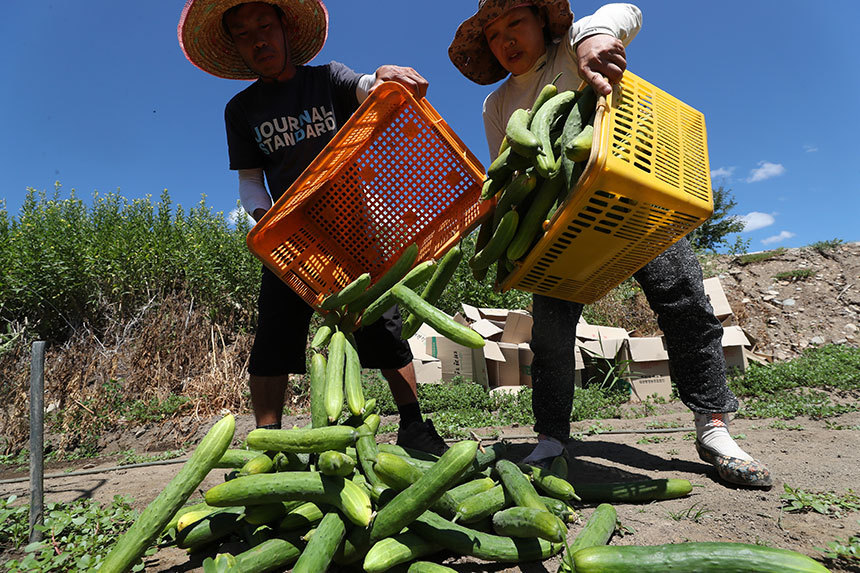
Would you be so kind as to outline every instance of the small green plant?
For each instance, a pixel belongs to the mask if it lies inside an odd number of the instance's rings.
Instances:
[[[649,429],[664,429],[679,428],[685,426],[681,422],[668,420],[666,421],[654,421],[646,422],[645,427]]]
[[[130,505],[131,499],[116,495],[111,504],[102,509],[94,500],[84,499],[65,504],[49,503],[45,505],[44,524],[36,527],[44,533],[45,540],[28,544],[29,505],[11,506],[16,498],[12,496],[0,502],[0,538],[9,540],[14,548],[24,547],[25,556],[5,562],[6,572],[90,571],[96,569],[118,537],[129,528],[138,514]],[[145,565],[141,561],[131,571],[142,571]],[[148,550],[147,555],[155,554],[157,547]]]
[[[618,519],[616,519],[616,523],[615,534],[622,538],[628,535],[635,535],[636,531],[634,527],[625,525]]]
[[[739,264],[744,265],[765,261],[780,255],[786,250],[783,248],[779,248],[775,250],[744,254],[735,259]]]
[[[687,441],[692,441],[696,440],[696,432],[686,432],[681,438],[682,440]]]
[[[119,452],[120,458],[118,461],[118,465],[129,465],[174,459],[182,456],[185,452],[185,450],[170,450],[156,454],[148,455],[142,454],[138,454],[133,450],[131,449]]]
[[[772,277],[778,280],[784,280],[792,282],[806,279],[815,275],[815,271],[811,269],[796,269],[788,271],[780,272]]]
[[[788,430],[801,431],[805,429],[802,424],[789,424],[784,420],[778,419],[771,422],[768,426],[769,428],[776,429]]]
[[[843,240],[838,238],[824,241],[819,241],[811,244],[810,247],[825,256],[831,251],[837,247],[843,244]]]
[[[855,564],[860,561],[860,534],[855,534],[844,540],[838,538],[833,541],[828,542],[826,548],[815,548],[823,554],[825,558],[835,561],[843,561]]]
[[[699,524],[711,511],[705,506],[695,502],[691,507],[685,510],[677,512],[668,511],[667,513],[670,518],[676,521],[689,520]]]
[[[793,488],[787,484],[783,484],[785,492],[780,497],[783,503],[783,509],[790,512],[806,512],[813,511],[825,515],[831,515],[838,518],[843,511],[855,511],[860,509],[860,496],[850,489],[843,495],[839,495],[834,492],[808,492],[799,488]]]
[[[645,436],[641,438],[635,443],[639,444],[660,443],[670,441],[673,439],[671,436]]]
[[[825,428],[829,430],[860,430],[860,425],[845,425],[836,423],[830,420],[825,420]]]

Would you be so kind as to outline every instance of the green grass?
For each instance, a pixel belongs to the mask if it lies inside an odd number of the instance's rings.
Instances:
[[[782,254],[786,250],[783,248],[778,248],[776,250],[745,254],[740,256],[735,259],[739,264],[744,265],[766,261]]]
[[[793,270],[777,273],[773,278],[780,280],[794,281],[804,280],[815,275],[815,271],[811,269],[795,269]]]
[[[813,511],[824,515],[828,515],[840,518],[842,513],[860,510],[860,496],[850,489],[846,493],[841,495],[831,491],[825,492],[808,492],[799,488],[794,488],[784,483],[784,492],[780,497],[784,511],[806,513]]]

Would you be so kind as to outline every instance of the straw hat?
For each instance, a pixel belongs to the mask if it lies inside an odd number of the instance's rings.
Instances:
[[[544,11],[550,36],[554,39],[562,37],[572,24],[573,17],[568,0],[479,0],[478,11],[459,26],[448,51],[452,63],[469,79],[479,84],[484,85],[495,83],[508,75],[508,71],[504,69],[492,53],[484,35],[484,28],[513,8],[532,5]]]
[[[223,14],[232,7],[254,0],[187,0],[181,15],[177,31],[180,46],[188,60],[202,70],[219,77],[231,79],[257,79],[257,75],[244,63],[222,23]],[[321,0],[267,0],[266,3],[279,7],[285,14],[288,27],[286,31],[291,60],[294,65],[305,64],[318,54],[326,41],[328,29],[328,11]]]

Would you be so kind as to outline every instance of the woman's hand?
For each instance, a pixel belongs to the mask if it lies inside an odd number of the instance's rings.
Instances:
[[[411,67],[405,67],[390,65],[385,65],[380,67],[376,71],[376,81],[369,91],[372,91],[384,81],[394,81],[401,84],[413,94],[417,98],[421,98],[425,96],[429,85],[427,80]]]
[[[612,85],[620,81],[626,66],[626,58],[624,45],[620,40],[611,35],[605,34],[598,34],[586,38],[577,44],[576,49],[579,75],[592,86],[599,95],[609,95],[612,90]]]

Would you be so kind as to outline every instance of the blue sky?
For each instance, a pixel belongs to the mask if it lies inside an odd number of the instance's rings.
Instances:
[[[643,29],[628,49],[628,69],[705,113],[713,184],[730,188],[737,202],[736,213],[749,221],[743,237],[750,240],[750,250],[799,246],[830,239],[860,241],[856,213],[860,208],[860,151],[855,143],[860,132],[860,83],[857,72],[856,23],[860,17],[860,4],[847,0],[812,3],[787,0],[701,2],[672,0],[642,0]],[[0,69],[4,71],[0,148],[1,197],[11,215],[16,215],[28,187],[51,190],[56,180],[82,198],[119,189],[126,198],[157,196],[167,187],[174,202],[190,207],[204,194],[209,205],[228,214],[238,198],[236,174],[228,170],[223,120],[223,105],[247,83],[208,76],[185,60],[175,36],[182,0],[152,0],[145,2],[34,0],[6,5],[0,27],[5,49],[0,52]],[[312,64],[338,60],[363,73],[387,63],[414,66],[431,82],[427,98],[485,165],[489,159],[479,113],[488,88],[466,81],[447,59],[447,47],[459,22],[473,13],[476,0],[438,0],[427,2],[331,0],[327,3],[331,19],[328,43]],[[589,14],[603,3],[586,1],[572,4],[577,16]]]

